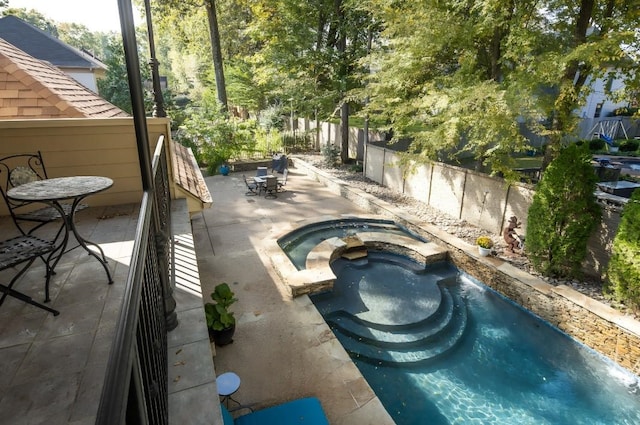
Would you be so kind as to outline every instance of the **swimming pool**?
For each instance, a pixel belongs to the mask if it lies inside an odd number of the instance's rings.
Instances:
[[[622,164],[622,168],[628,168],[636,171],[640,171],[640,159],[621,159],[617,161]]]
[[[446,262],[424,266],[400,255],[382,252],[355,261],[339,259],[331,264],[337,278],[333,290],[311,296],[314,303],[397,424],[636,424],[640,423],[640,394],[638,378],[596,352],[579,343]]]
[[[342,238],[361,232],[377,232],[407,236],[426,243],[426,240],[420,236],[394,221],[390,220],[356,217],[323,221],[302,226],[278,239],[278,244],[298,270],[304,270],[307,256],[314,247],[324,240],[334,237]]]

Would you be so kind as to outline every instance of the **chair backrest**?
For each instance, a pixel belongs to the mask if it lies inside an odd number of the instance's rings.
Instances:
[[[254,189],[256,185],[256,184],[253,180],[249,180],[246,176],[245,174],[242,175],[245,183],[248,189]]]
[[[0,158],[0,191],[12,215],[14,214],[13,210],[27,204],[26,202],[12,200],[7,197],[7,193],[10,189],[32,181],[48,179],[42,156],[40,150],[36,153],[26,154],[17,154]]]
[[[268,177],[265,179],[266,181],[265,189],[266,191],[277,190],[278,184],[277,179],[274,175],[273,177]]]
[[[258,167],[256,173],[256,177],[266,176],[267,174],[267,167]]]

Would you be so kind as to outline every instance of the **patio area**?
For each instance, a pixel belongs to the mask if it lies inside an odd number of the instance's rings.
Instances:
[[[8,296],[0,309],[0,356],[2,363],[0,370],[0,424],[12,424],[69,423],[86,424],[93,423],[101,393],[107,362],[121,305],[137,221],[138,206],[134,205],[89,208],[78,213],[76,222],[80,234],[100,244],[108,260],[114,283],[109,286],[106,274],[99,262],[81,249],[74,249],[63,256],[51,281],[51,306],[61,312],[57,316]],[[38,260],[13,287],[40,302],[44,299],[44,264]],[[0,233],[7,238],[18,234],[11,219],[5,216],[0,219]],[[2,283],[7,283],[15,273],[12,269],[0,273]],[[56,224],[50,224],[37,234],[43,236],[48,232],[57,230]],[[69,247],[75,246],[75,240],[71,237]]]
[[[192,217],[192,228],[204,301],[217,283],[228,281],[240,301],[233,306],[238,322],[233,344],[217,348],[214,359],[216,375],[232,370],[242,378],[242,384],[233,398],[256,409],[305,396],[318,396],[332,424],[394,424],[307,297],[290,299],[265,249],[264,244],[307,217],[366,213],[349,201],[334,195],[321,184],[292,169],[284,192],[279,192],[276,199],[245,195],[246,187],[241,173],[206,178],[214,202],[213,207]],[[0,377],[0,424],[39,424],[43,423],[94,424],[115,325],[120,310],[138,216],[137,205],[89,208],[77,214],[77,225],[80,233],[104,248],[115,283],[110,286],[100,264],[79,248],[64,255],[51,281],[51,306],[61,311],[57,317],[8,296],[0,309],[0,355],[3,359]],[[203,313],[193,305],[200,288],[178,287],[174,293],[178,306],[179,325],[169,336],[170,424],[217,424],[215,386],[211,384],[210,353],[193,343],[205,334]],[[14,287],[40,301],[44,298],[44,265],[36,262]],[[1,217],[0,230],[7,238],[18,233],[9,217]],[[13,271],[0,272],[0,278],[5,282],[13,276]]]
[[[383,203],[364,191],[350,200],[335,193],[343,191],[299,168],[291,168],[285,192],[279,192],[276,199],[245,195],[247,189],[241,172],[205,178],[214,201],[211,208],[192,215],[190,224],[183,209],[181,229],[174,228],[175,243],[187,265],[178,271],[175,293],[179,326],[168,334],[169,423],[173,425],[197,424],[220,425],[215,375],[234,371],[242,380],[233,398],[244,405],[257,409],[308,396],[318,396],[331,424],[390,425],[394,423],[307,296],[290,298],[279,257],[273,249],[276,239],[305,220],[348,215],[371,215]],[[137,205],[88,208],[77,215],[78,231],[104,248],[115,283],[109,286],[102,265],[79,249],[67,253],[56,269],[51,288],[52,306],[62,313],[57,317],[9,297],[0,308],[0,424],[94,424],[108,357],[128,269],[138,216]],[[207,301],[216,284],[227,281],[239,300],[232,308],[238,321],[233,345],[209,348],[201,303]],[[595,303],[564,287],[553,288],[494,258],[480,260],[484,266],[516,277],[533,291],[542,291],[547,295],[556,293],[588,308]],[[35,262],[30,270],[15,286],[40,301],[44,296],[44,266]],[[471,246],[432,227],[428,231],[447,243],[452,250],[469,251]],[[7,238],[17,233],[9,217],[1,217],[0,230]],[[597,307],[612,323],[624,322],[620,314]],[[408,220],[413,219],[397,207],[385,204],[386,211]],[[2,271],[0,277],[4,282],[12,275]]]
[[[315,396],[319,398],[331,424],[372,424],[381,425],[394,423],[307,296],[291,299],[273,263],[272,247],[274,239],[296,226],[298,222],[312,217],[369,214],[350,201],[334,194],[323,185],[311,179],[294,167],[289,173],[286,191],[277,193],[276,200],[261,196],[245,196],[246,188],[241,173],[205,178],[215,203],[212,207],[191,218],[204,299],[206,300],[216,284],[227,281],[239,300],[232,308],[238,320],[233,344],[216,348],[215,364],[216,374],[233,371],[243,380],[233,399],[257,409],[302,397]]]

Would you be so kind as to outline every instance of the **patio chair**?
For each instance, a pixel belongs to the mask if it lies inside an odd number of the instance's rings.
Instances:
[[[281,178],[277,178],[278,188],[279,191],[284,191],[284,186],[286,185],[288,176],[288,169],[285,168],[283,172],[283,177]]]
[[[326,425],[330,425],[327,418],[318,399],[314,397],[310,397],[295,400],[240,416],[234,420],[230,413],[223,404],[220,405],[222,412],[224,425]]]
[[[256,177],[262,177],[267,176],[267,167],[257,167],[256,173]]]
[[[266,193],[264,198],[268,198],[272,199],[277,198],[278,184],[277,178],[275,177],[276,176],[266,177],[265,182],[264,189]]]
[[[50,312],[56,317],[60,312],[35,301],[29,296],[13,289],[13,285],[27,270],[36,259],[40,258],[44,261],[46,269],[45,296],[45,302],[49,301],[49,284],[50,278],[53,273],[49,264],[50,261],[57,248],[52,241],[46,241],[30,235],[24,235],[8,239],[0,242],[0,272],[22,264],[26,263],[11,280],[8,285],[0,283],[0,292],[2,295],[0,298],[0,306],[4,303],[5,299],[10,296]]]
[[[248,196],[257,195],[259,190],[260,189],[259,184],[254,181],[250,181],[243,173],[243,178],[247,188],[247,192],[244,194]]]
[[[59,211],[51,206],[37,208],[33,202],[18,201],[8,198],[7,193],[10,189],[32,181],[41,180],[48,178],[41,154],[39,150],[37,153],[17,154],[0,158],[0,191],[12,218],[20,232],[24,235],[29,235],[39,228],[61,218]],[[71,203],[59,203],[67,217],[71,212]],[[76,207],[76,211],[84,209],[88,205],[81,204]],[[62,225],[55,238],[57,238],[63,228]],[[29,228],[28,224],[35,225]]]

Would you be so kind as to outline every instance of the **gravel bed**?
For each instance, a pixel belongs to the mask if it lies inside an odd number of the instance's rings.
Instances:
[[[346,182],[350,185],[358,188],[378,198],[402,208],[411,214],[469,243],[474,244],[477,237],[481,235],[486,235],[487,231],[481,229],[463,220],[452,217],[420,201],[392,190],[364,177],[362,173],[353,172],[350,165],[331,167],[327,166],[322,155],[295,155],[306,162]],[[570,280],[556,279],[543,276],[536,272],[525,255],[517,252],[511,254],[501,235],[491,235],[494,242],[492,250],[493,255],[555,286],[564,284],[594,299],[628,314],[633,314],[626,307],[607,298],[603,295],[601,282],[596,280]]]

